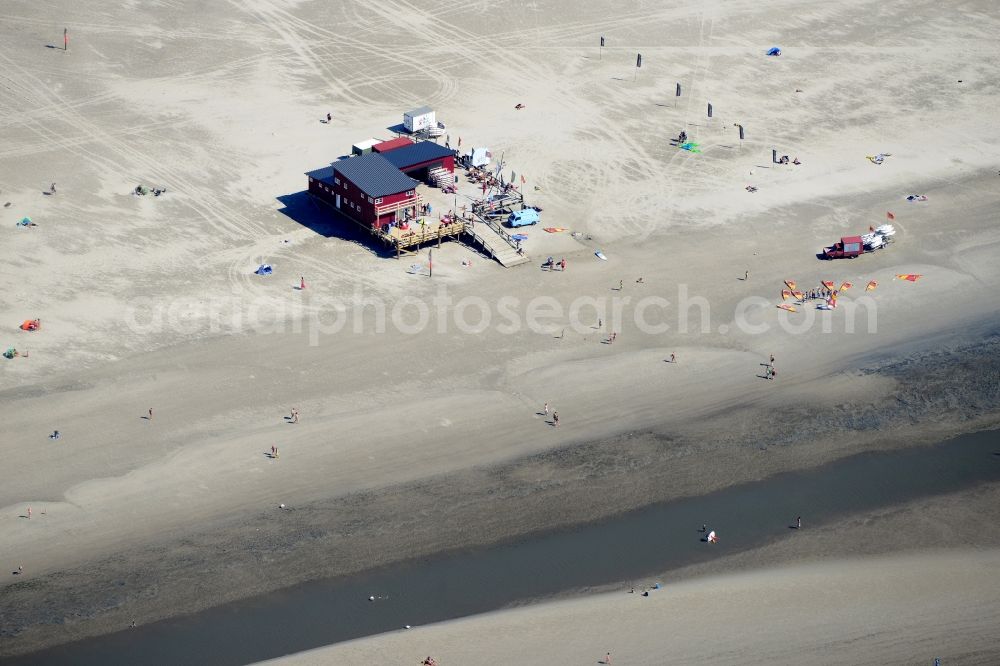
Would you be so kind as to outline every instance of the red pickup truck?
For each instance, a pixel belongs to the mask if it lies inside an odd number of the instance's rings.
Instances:
[[[844,237],[838,242],[831,246],[824,249],[823,254],[824,258],[828,259],[845,258],[855,258],[865,252],[865,247],[861,236],[851,236],[849,237]]]

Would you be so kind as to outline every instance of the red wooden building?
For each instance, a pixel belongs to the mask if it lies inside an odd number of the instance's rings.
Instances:
[[[398,211],[418,204],[422,201],[416,190],[417,182],[405,175],[381,154],[370,153],[341,160],[332,165],[307,173],[310,193],[356,221],[370,228],[383,228],[396,220]]]
[[[419,180],[428,181],[427,174],[435,168],[442,168],[450,173],[454,173],[454,164],[455,152],[430,141],[423,141],[399,147],[384,153],[385,158],[401,171],[406,174]]]
[[[375,145],[372,153],[353,156],[337,161],[330,166],[306,173],[310,193],[366,227],[383,229],[397,219],[399,211],[419,204],[423,200],[416,191],[418,183],[414,178],[428,181],[432,170],[454,172],[454,151],[428,141],[414,143],[402,137],[402,142],[388,150],[379,151],[379,147],[397,140]]]

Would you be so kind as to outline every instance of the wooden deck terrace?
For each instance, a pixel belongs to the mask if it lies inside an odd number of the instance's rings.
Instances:
[[[395,248],[397,258],[402,254],[410,254],[417,248],[425,243],[436,242],[440,248],[441,241],[460,238],[465,231],[465,222],[460,218],[449,221],[428,217],[423,217],[410,222],[409,228],[405,230],[397,226],[385,229],[375,229],[371,232],[382,242],[391,247]]]

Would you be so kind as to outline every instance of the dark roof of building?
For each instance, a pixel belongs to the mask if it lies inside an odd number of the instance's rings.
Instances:
[[[330,184],[333,184],[333,168],[329,166],[321,168],[305,173],[309,178]]]
[[[398,169],[404,169],[419,163],[454,155],[454,151],[430,141],[421,141],[405,147],[399,148],[384,154],[385,158]]]
[[[401,173],[398,168],[388,161],[384,155],[372,153],[350,157],[333,163],[332,169],[361,189],[367,195],[373,197],[381,197],[414,189],[416,181]]]
[[[397,137],[397,138],[375,144],[372,148],[373,151],[383,153],[391,151],[399,148],[408,146],[413,144],[413,141],[405,137]]]

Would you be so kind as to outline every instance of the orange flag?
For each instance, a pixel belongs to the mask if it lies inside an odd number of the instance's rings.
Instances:
[[[923,276],[920,274],[897,274],[896,278],[913,282],[915,282]]]
[[[783,303],[777,305],[777,308],[785,310],[789,312],[795,312],[797,311],[795,307],[791,305]]]
[[[791,291],[786,289],[781,291],[781,295],[783,300],[786,300],[792,296],[792,292]]]
[[[846,282],[846,281],[841,284],[839,291],[843,292],[851,288],[854,285],[850,282]]]
[[[892,212],[888,212],[887,210],[886,216],[888,220],[894,220],[895,218],[894,214]]]
[[[790,293],[798,300],[803,300],[804,296],[803,292],[796,290],[794,290]]]
[[[866,291],[872,291],[876,289],[878,285],[878,281],[872,280],[867,284],[866,289]]]
[[[821,284],[825,287],[830,290],[833,290],[834,286],[834,282],[830,281],[822,281]]]
[[[793,280],[785,280],[785,285],[791,290],[795,290],[796,288],[796,282]]]

